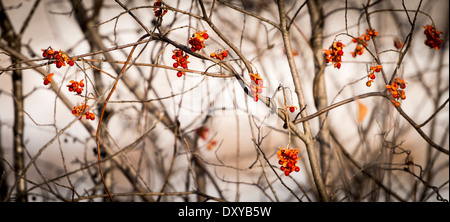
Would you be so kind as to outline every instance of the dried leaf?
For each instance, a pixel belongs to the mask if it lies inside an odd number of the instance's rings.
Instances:
[[[357,100],[358,108],[358,122],[361,123],[364,119],[367,113],[367,106],[366,106],[362,103],[358,101]]]

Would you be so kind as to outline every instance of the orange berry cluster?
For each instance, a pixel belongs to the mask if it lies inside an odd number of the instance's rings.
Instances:
[[[442,45],[443,41],[444,40],[440,39],[440,34],[444,33],[439,31],[433,26],[429,25],[426,26],[423,26],[424,29],[425,27],[424,34],[425,34],[427,39],[426,39],[424,43],[431,48],[438,50],[441,48],[441,43]]]
[[[67,86],[69,91],[71,92],[75,92],[79,95],[81,94],[84,89],[85,84],[84,83],[84,79],[83,79],[79,82],[72,80],[70,80],[70,84],[66,85]]]
[[[278,148],[280,149],[277,153],[277,158],[279,159],[278,163],[281,165],[280,169],[285,172],[285,176],[289,176],[293,171],[298,172],[300,171],[300,169],[297,165],[299,159],[300,159],[297,155],[299,151],[299,149],[295,149],[287,148],[285,149],[281,147]]]
[[[215,58],[220,60],[224,60],[224,58],[228,56],[228,51],[230,50],[218,50],[215,52],[210,54],[211,59],[212,58]]]
[[[160,0],[156,0],[156,2],[154,4],[155,8],[153,10],[156,17],[161,17],[165,15],[167,13],[168,9],[163,9],[158,7],[164,6],[163,5],[163,4]]]
[[[367,33],[362,35],[362,36],[355,38],[357,39],[352,39],[352,42],[357,43],[356,47],[354,51],[355,52],[351,52],[352,57],[356,57],[358,55],[362,55],[364,52],[364,47],[367,46],[367,42],[371,40],[370,39],[378,35],[378,32],[375,31],[375,29],[369,30],[371,29],[367,29],[366,32]]]
[[[43,78],[43,84],[45,85],[52,84],[52,77],[54,74],[55,73],[51,73],[49,74]]]
[[[205,47],[204,41],[209,38],[209,36],[206,32],[208,31],[204,30],[206,31],[198,31],[191,36],[193,37],[190,37],[189,44],[191,44],[191,50],[195,52],[196,51],[198,51]]]
[[[173,63],[173,65],[174,68],[178,68],[180,65],[183,69],[187,69],[187,63],[189,63],[188,59],[189,57],[189,55],[188,55],[181,50],[179,49],[178,49],[173,50],[172,60],[173,59],[177,62]],[[177,76],[180,77],[183,75],[185,75],[185,72],[179,71],[178,70]]]
[[[340,69],[342,60],[341,56],[342,57],[344,53],[342,48],[346,46],[339,41],[336,42],[333,42],[329,49],[325,49],[323,50],[326,57],[326,63],[332,62],[334,63],[334,67]]]
[[[259,94],[262,93],[262,88],[264,88],[263,83],[263,79],[259,76],[261,75],[257,74],[250,73],[251,80],[250,89],[251,94],[253,97],[255,102],[257,102],[259,98]]]
[[[406,84],[407,84],[404,80],[397,77],[396,77],[391,84],[392,85],[386,85],[386,89],[388,89],[394,99],[390,101],[392,101],[396,107],[399,107],[400,105],[399,101],[401,100],[405,100],[406,98],[405,92],[404,89],[406,88]]]
[[[60,67],[65,66],[66,63],[71,66],[75,65],[74,64],[74,61],[67,56],[67,54],[63,53],[61,50],[57,51],[54,50],[50,47],[46,48],[48,49],[42,49],[43,53],[42,56],[45,58],[51,59],[55,59],[56,60],[55,63],[57,68],[62,68]]]
[[[75,114],[73,115],[78,116],[82,114],[85,110],[89,108],[89,105],[86,105],[83,103],[77,107],[75,106],[73,107],[72,114]],[[85,119],[95,120],[95,114],[89,111],[88,110],[87,112],[78,118],[80,119],[84,116],[87,118]]]
[[[203,126],[196,129],[195,132],[202,140],[207,140],[208,135],[209,133],[209,129],[206,127]],[[210,150],[217,144],[217,141],[215,139],[211,139],[208,143],[207,145],[207,149]]]
[[[376,66],[372,66],[370,67],[370,71],[368,75],[368,79],[369,79],[366,83],[366,84],[369,88],[376,77],[375,74],[377,71],[377,73],[380,72],[383,67],[382,65],[378,65]]]

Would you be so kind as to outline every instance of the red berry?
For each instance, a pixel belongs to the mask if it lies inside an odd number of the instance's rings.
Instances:
[[[182,66],[183,69],[187,69],[187,64],[185,63],[183,63]]]
[[[289,176],[290,172],[289,171],[285,171],[285,176]]]
[[[255,95],[254,97],[254,101],[257,102],[258,100],[258,95]]]
[[[47,57],[48,53],[47,55],[47,50],[45,50],[42,55],[43,57]]]
[[[95,115],[91,115],[91,120],[95,120]]]
[[[73,88],[69,86],[68,90],[71,92],[73,91]]]
[[[400,88],[403,89],[407,88],[406,87],[406,84],[400,84]]]
[[[68,64],[71,66],[75,65],[74,64],[74,61],[73,60],[69,60]]]
[[[341,66],[341,63],[337,63],[336,66],[339,70]]]
[[[345,53],[341,50],[339,50],[338,53],[339,56],[341,56]]]
[[[291,113],[292,111],[292,114],[295,110],[295,109],[292,105],[289,109]]]
[[[58,61],[56,63],[56,67],[59,68],[61,68],[62,64],[62,62]]]
[[[48,80],[44,80],[44,83],[43,81],[44,85],[48,85],[49,83],[49,81]]]
[[[202,36],[204,37],[202,38],[208,39],[209,35],[206,33],[205,32]]]
[[[336,45],[337,47],[341,47],[342,45],[342,43],[341,42],[337,42]]]
[[[174,55],[172,55],[172,59],[175,59],[173,60],[177,59],[177,57],[174,53]]]
[[[228,57],[226,56],[228,55],[226,51],[224,51],[223,53],[222,51],[222,56],[224,57]]]
[[[300,170],[300,169],[297,165],[294,170],[297,172],[301,171]]]
[[[77,88],[76,92],[78,93],[76,94],[81,94],[82,92],[82,88]]]
[[[180,71],[178,72],[177,73],[177,77],[182,77],[182,72]]]
[[[173,67],[176,68],[178,67],[178,63],[173,63]]]
[[[293,163],[292,162],[288,162],[287,166],[288,168],[292,168],[293,167]]]

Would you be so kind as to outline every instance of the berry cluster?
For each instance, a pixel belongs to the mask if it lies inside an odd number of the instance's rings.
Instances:
[[[55,63],[57,68],[62,68],[60,67],[65,66],[66,63],[71,66],[75,65],[73,60],[69,58],[69,56],[61,51],[62,50],[56,51],[54,50],[50,47],[46,48],[48,49],[42,49],[43,53],[42,55],[44,58],[53,59],[55,60]]]
[[[372,66],[370,67],[370,71],[368,75],[368,82],[367,80],[366,84],[369,88],[376,77],[375,74],[376,73],[380,72],[383,67],[382,65],[378,65],[376,66]]]
[[[83,81],[85,80],[83,79],[79,82],[72,80],[70,80],[70,84],[66,85],[67,86],[69,91],[71,92],[75,92],[79,95],[81,94],[83,90],[85,85]]]
[[[299,151],[299,149],[295,149],[287,148],[285,149],[281,147],[278,148],[280,149],[277,153],[277,158],[279,159],[278,163],[282,166],[280,168],[285,174],[287,176],[294,171],[299,173],[300,169],[297,165],[299,159],[300,159],[297,155]]]
[[[204,41],[209,38],[208,34],[206,32],[208,31],[204,30],[206,31],[198,31],[191,36],[193,37],[190,37],[189,44],[191,44],[191,50],[195,52],[196,51],[198,51],[205,47]]]
[[[378,32],[375,31],[375,29],[369,30],[371,29],[367,29],[366,32],[367,33],[362,35],[362,36],[352,39],[352,42],[357,43],[356,47],[354,51],[355,52],[351,52],[352,57],[356,57],[358,55],[362,55],[364,52],[364,47],[367,46],[367,42],[371,40],[370,39],[378,35]]]
[[[439,31],[433,26],[429,25],[425,26],[422,26],[425,28],[424,33],[425,34],[427,39],[426,39],[424,43],[431,48],[438,50],[441,48],[441,43],[442,45],[443,41],[444,40],[440,39],[440,34],[444,33]]]
[[[251,73],[248,75],[250,75],[252,82],[251,80],[250,89],[251,94],[253,97],[255,102],[257,102],[259,98],[259,94],[262,93],[262,88],[264,88],[263,84],[263,80],[260,76],[259,74],[255,74]]]
[[[162,17],[167,13],[168,9],[165,9],[159,8],[164,5],[163,4],[160,0],[156,0],[156,2],[154,4],[155,8],[153,10],[156,17]]]
[[[51,73],[49,74],[43,78],[43,84],[45,85],[52,84],[52,77],[54,74],[55,73]]]
[[[215,52],[210,54],[211,59],[212,58],[215,58],[220,60],[224,60],[224,58],[228,56],[228,51],[230,50],[218,50]]]
[[[386,89],[388,89],[394,99],[390,101],[392,101],[396,107],[399,107],[400,105],[399,101],[401,100],[405,100],[406,98],[405,92],[404,89],[406,88],[406,84],[407,84],[404,80],[397,77],[396,77],[391,84],[392,85],[386,85]]]
[[[340,69],[342,60],[341,56],[342,57],[344,53],[342,49],[346,46],[339,41],[336,42],[333,42],[329,49],[325,49],[323,50],[326,57],[326,63],[332,62],[334,63],[334,67]]]
[[[195,132],[202,140],[207,140],[209,132],[209,129],[207,127],[203,126],[196,129]],[[217,144],[217,141],[215,139],[211,139],[208,143],[207,145],[207,149],[210,150]]]
[[[209,129],[206,127],[203,126],[198,128],[195,131],[195,133],[199,136],[200,136],[201,139],[206,140],[208,136],[209,132]]]
[[[73,107],[72,114],[74,114],[76,116],[80,116],[80,117],[78,118],[80,119],[84,116],[87,118],[85,119],[95,120],[95,114],[89,111],[88,111],[81,116],[81,114],[90,107],[88,106],[90,105],[86,105],[83,103],[77,107],[75,106]]]
[[[173,59],[177,62],[173,63],[173,65],[174,68],[178,68],[180,65],[183,69],[187,69],[187,63],[189,63],[188,59],[189,57],[189,55],[188,55],[181,50],[179,49],[178,49],[173,50],[172,60]],[[185,72],[179,71],[178,70],[177,76],[180,77],[183,75],[185,75]]]

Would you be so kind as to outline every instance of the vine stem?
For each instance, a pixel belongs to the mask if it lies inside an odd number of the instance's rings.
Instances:
[[[292,78],[295,88],[295,92],[297,96],[300,107],[304,107],[306,103],[303,92],[299,76],[292,53],[292,47],[288,29],[287,28],[286,14],[285,9],[284,0],[278,0],[278,11],[280,19],[280,29],[281,31],[287,58]],[[321,175],[320,168],[316,154],[314,148],[314,142],[312,138],[312,134],[309,123],[308,121],[303,122],[304,134],[303,141],[305,144],[309,159],[311,169],[315,184],[318,191],[319,199],[322,201],[327,202],[328,200],[326,189],[324,182]],[[307,115],[306,109],[301,113],[302,117],[306,117]],[[292,124],[289,121],[288,124]]]
[[[112,202],[114,202],[114,200],[106,184],[103,173],[101,165],[100,144],[100,138],[99,138],[102,121],[107,104],[112,95],[115,90],[120,79],[124,74],[127,66],[128,65],[135,50],[137,46],[138,45],[134,45],[130,52],[128,57],[117,77],[112,88],[104,102],[104,103],[99,120],[99,121],[96,133],[96,141],[98,158],[99,170],[102,180],[103,184],[108,195]],[[141,41],[145,38],[151,36],[148,34],[146,34],[141,37],[138,41]]]

